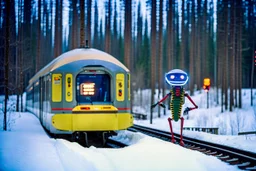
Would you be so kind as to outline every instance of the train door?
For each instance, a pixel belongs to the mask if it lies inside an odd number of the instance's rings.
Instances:
[[[46,103],[47,101],[46,106],[46,113],[50,113],[51,109],[50,103],[51,97],[50,90],[51,84],[51,80],[50,75],[47,75],[46,80],[46,92],[45,90],[46,94],[45,92],[46,96]]]
[[[43,126],[48,129],[50,129],[50,125],[47,121],[47,117],[50,116],[47,114],[51,113],[51,88],[52,84],[51,80],[51,76],[49,73],[46,77],[45,75],[45,98],[44,105],[45,103],[44,108],[44,114],[42,120],[43,118]]]
[[[43,103],[44,89],[43,91],[44,84],[43,77],[40,77],[39,80],[39,119],[42,124],[43,112]]]
[[[46,75],[43,79],[42,95],[42,112],[41,121],[43,126],[44,126],[45,118],[47,111],[46,104],[47,106],[47,98],[46,100],[47,96],[47,92],[46,89],[47,83],[47,79]]]

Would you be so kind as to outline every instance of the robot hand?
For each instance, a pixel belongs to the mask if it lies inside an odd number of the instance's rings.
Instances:
[[[164,108],[166,108],[165,104],[161,103],[159,105]]]
[[[184,113],[187,113],[191,110],[188,106],[186,109],[185,107]]]
[[[157,107],[156,106],[160,103],[158,102],[156,103],[152,105],[151,104],[151,108]]]
[[[152,105],[151,104],[151,108],[153,108],[157,106],[155,105],[160,105],[161,107],[166,108],[166,106],[162,103],[156,102],[158,103],[156,103]]]

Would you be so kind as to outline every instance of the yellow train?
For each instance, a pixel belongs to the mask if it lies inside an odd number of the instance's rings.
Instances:
[[[72,50],[63,54],[56,58],[32,77],[26,90],[27,94],[27,98],[26,109],[36,115],[39,119],[43,127],[51,133],[56,135],[61,134],[71,134],[77,136],[84,134],[87,141],[87,133],[91,132],[103,134],[119,130],[123,130],[133,125],[133,117],[130,108],[130,72],[122,63],[112,56],[102,51],[91,48],[81,48]]]

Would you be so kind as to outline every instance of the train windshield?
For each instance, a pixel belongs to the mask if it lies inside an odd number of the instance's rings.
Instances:
[[[110,102],[110,76],[106,74],[80,74],[77,76],[76,83],[77,89],[76,95],[77,93],[77,102],[80,103],[89,103],[93,104],[95,102]]]

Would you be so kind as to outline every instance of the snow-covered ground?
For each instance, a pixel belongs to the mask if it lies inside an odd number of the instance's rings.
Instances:
[[[93,170],[97,171],[106,170],[113,170],[117,171],[130,170],[222,170],[240,170],[235,166],[231,166],[213,157],[194,151],[183,148],[178,145],[167,142],[138,133],[132,133],[128,131],[119,131],[119,134],[114,138],[132,145],[121,149],[113,149],[97,148],[93,147],[85,148],[76,143],[67,141],[62,139],[52,139],[47,136],[36,117],[32,114],[24,112],[18,113],[14,112],[10,112],[9,123],[9,131],[0,131],[0,170],[8,171],[13,170],[17,171],[54,170],[74,170],[78,171],[83,170]],[[243,103],[244,108],[239,110],[237,108],[233,113],[228,112],[220,113],[220,107],[213,105],[208,109],[204,106],[203,93],[192,97],[199,107],[198,110],[191,111],[189,118],[185,120],[185,126],[204,126],[219,127],[221,135],[216,135],[200,132],[184,131],[184,135],[194,137],[208,141],[224,144],[252,151],[256,153],[256,135],[239,136],[234,132],[247,131],[255,131],[256,120],[255,115],[255,102],[253,107],[249,105],[249,90],[244,90]],[[139,124],[165,130],[169,130],[169,126],[167,120],[167,115],[160,118],[154,118],[153,124],[149,124],[149,120],[135,120],[135,124]],[[175,132],[179,132],[180,127],[180,122],[175,122],[173,126]],[[0,127],[2,129],[3,113],[0,109]],[[232,119],[235,114],[234,119],[238,118],[243,124]],[[0,97],[0,108],[4,105]],[[191,106],[191,104],[187,103],[183,106]],[[240,128],[235,128],[238,124]]]
[[[221,108],[214,100],[214,91],[210,91],[209,98],[209,107],[207,110],[207,94],[204,92],[200,93],[196,91],[195,96],[191,97],[193,100],[199,107],[198,109],[190,111],[188,118],[184,115],[184,127],[199,127],[218,128],[219,135],[215,135],[207,133],[202,132],[198,132],[183,130],[183,135],[186,136],[202,140],[226,145],[245,150],[255,152],[256,154],[256,134],[246,135],[238,135],[239,132],[243,132],[256,131],[256,92],[255,88],[253,91],[254,103],[252,107],[250,104],[250,89],[242,89],[242,98],[243,96],[242,104],[243,108],[241,109],[235,108],[233,112],[226,111],[221,114]],[[155,109],[154,117],[152,125],[148,120],[135,120],[134,123],[136,124],[143,125],[154,128],[168,131],[170,130],[168,121],[167,120],[170,115],[170,111],[168,109],[166,112],[166,116],[157,117],[157,109]],[[174,132],[180,133],[180,120],[177,122],[172,121]],[[146,109],[150,106],[142,105],[146,108],[135,107],[136,112],[142,111],[145,113],[150,113]],[[193,107],[192,103],[186,98],[183,108],[188,107]],[[150,96],[149,90],[144,90],[143,95],[144,99],[151,99],[144,96]],[[156,92],[156,101],[159,100]]]
[[[195,170],[199,171],[208,170],[238,170],[235,166],[230,166],[211,156],[208,156],[198,152],[186,149],[174,144],[146,136],[139,133],[133,133],[126,131],[121,131],[117,139],[129,141],[132,145],[122,149],[112,149],[96,148],[92,146],[89,148],[85,148],[76,143],[72,143],[61,139],[50,139],[44,131],[36,117],[29,113],[12,113],[17,119],[11,130],[6,132],[2,131],[0,133],[0,170],[9,171],[13,170],[18,171],[43,171],[48,170],[59,171],[63,170],[78,171],[86,170],[99,171],[112,170],[116,171],[131,170]]]

